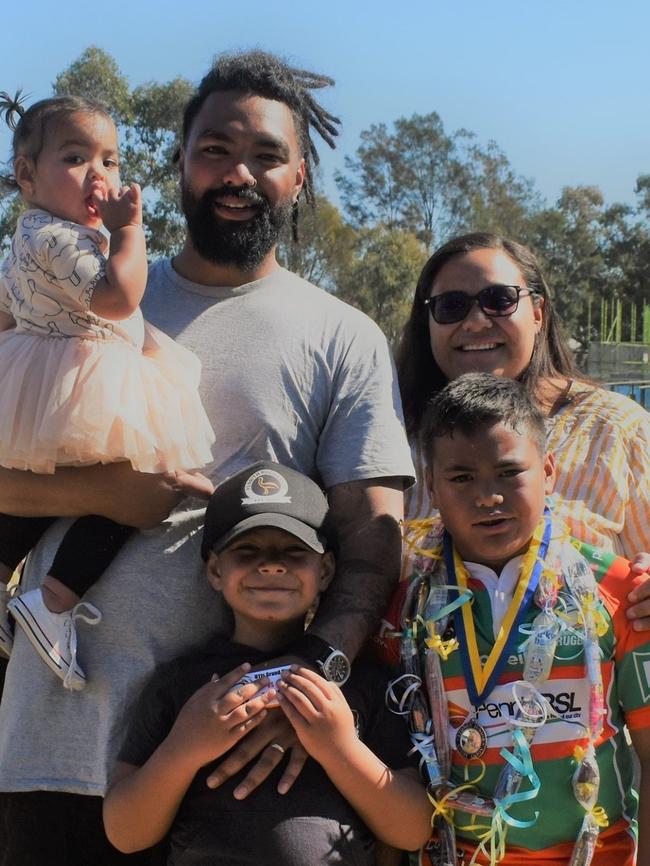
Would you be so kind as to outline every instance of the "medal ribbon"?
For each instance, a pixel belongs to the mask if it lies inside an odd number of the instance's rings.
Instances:
[[[520,730],[513,730],[513,736],[514,748],[512,753],[503,748],[499,754],[506,760],[516,773],[527,779],[531,785],[531,789],[523,792],[517,792],[505,797],[496,803],[496,807],[505,822],[511,826],[523,829],[529,828],[535,824],[539,816],[538,812],[534,812],[535,818],[527,821],[515,819],[508,814],[507,809],[514,804],[537,798],[541,785],[540,780],[533,767],[529,746],[524,736]]]
[[[470,700],[474,707],[478,707],[493,689],[518,638],[519,628],[545,565],[545,560],[551,535],[551,521],[549,511],[545,510],[544,516],[537,527],[523,561],[517,586],[492,649],[483,667],[481,663],[475,626],[470,605],[465,604],[453,613],[464,675]],[[458,553],[454,548],[450,535],[445,532],[443,539],[443,550],[448,579],[463,592],[468,588],[469,575]]]

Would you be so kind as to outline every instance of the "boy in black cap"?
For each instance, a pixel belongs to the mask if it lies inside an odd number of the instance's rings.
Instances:
[[[209,866],[216,864],[375,864],[374,836],[389,845],[414,851],[429,837],[431,811],[424,789],[407,755],[410,744],[404,720],[385,709],[386,673],[375,665],[358,661],[347,683],[348,660],[335,650],[321,666],[324,677],[307,668],[292,666],[251,681],[250,666],[264,667],[265,661],[289,653],[291,644],[303,634],[306,618],[333,577],[335,562],[327,516],[327,500],[318,486],[307,477],[277,463],[258,463],[228,479],[216,489],[207,508],[202,548],[210,583],[233,609],[234,629],[231,637],[216,636],[204,651],[160,667],[139,702],[105,802],[104,815],[108,837],[121,851],[132,852],[154,845],[169,832],[171,846],[168,865]],[[291,789],[277,794],[274,785],[261,786],[245,800],[238,799],[237,787],[248,768],[220,787],[211,789],[209,779],[217,761],[270,712],[284,712],[311,759]],[[331,679],[345,684],[343,691]]]

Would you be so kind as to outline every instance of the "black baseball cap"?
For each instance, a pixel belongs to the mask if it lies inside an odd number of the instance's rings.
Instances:
[[[202,558],[206,561],[212,551],[219,552],[242,534],[259,527],[273,527],[285,530],[319,553],[324,553],[328,546],[328,531],[326,523],[328,504],[325,495],[319,486],[306,475],[278,463],[262,461],[254,464],[228,478],[216,488],[209,501],[206,511],[201,550]]]

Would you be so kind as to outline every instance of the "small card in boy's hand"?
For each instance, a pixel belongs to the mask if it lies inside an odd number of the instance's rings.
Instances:
[[[257,693],[256,698],[266,692],[271,688],[276,688],[277,684],[281,677],[283,672],[290,669],[292,665],[284,665],[276,667],[251,671],[237,681],[230,691],[232,691],[244,685],[256,682],[263,678],[269,679],[269,683]],[[272,702],[269,706],[273,706]]]

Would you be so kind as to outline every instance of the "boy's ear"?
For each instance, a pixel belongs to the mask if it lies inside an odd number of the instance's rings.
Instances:
[[[211,552],[208,559],[206,568],[208,581],[214,590],[221,591],[222,587],[222,582],[219,567],[219,558],[217,554],[213,552]]]
[[[556,466],[554,456],[551,452],[547,452],[544,461],[545,487],[546,496],[552,493],[554,489],[556,478]]]
[[[431,498],[433,506],[437,507],[435,491],[434,479],[434,475],[431,463],[427,463],[425,470],[424,482],[427,490]]]
[[[17,183],[20,188],[22,194],[29,198],[33,196],[34,190],[35,164],[33,158],[21,155],[16,157],[14,164],[14,174]]]
[[[335,574],[335,560],[332,551],[326,551],[323,555],[321,561],[320,591],[324,591],[330,584]]]

